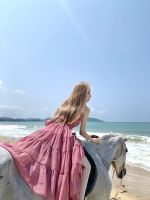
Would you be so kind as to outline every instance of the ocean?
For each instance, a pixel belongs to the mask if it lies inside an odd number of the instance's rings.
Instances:
[[[89,121],[87,124],[87,132],[90,134],[95,134],[101,136],[107,134],[111,134],[109,133],[120,135],[128,138],[128,141],[126,142],[128,150],[127,157],[127,163],[143,168],[150,171],[150,123],[146,122],[145,123],[141,122],[95,122]],[[0,122],[0,136],[5,136],[13,138],[20,138],[25,136],[43,127],[44,126],[44,122],[40,121],[41,122],[19,122],[15,121],[17,122]],[[77,127],[73,130],[77,133],[77,137],[82,138],[79,134],[79,127]]]

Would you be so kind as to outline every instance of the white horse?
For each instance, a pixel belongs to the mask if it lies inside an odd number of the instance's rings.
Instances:
[[[80,141],[84,146],[85,151],[87,156],[90,161],[92,166],[89,181],[87,186],[86,195],[87,200],[109,200],[111,191],[112,185],[109,175],[109,169],[112,162],[115,168],[118,178],[123,178],[126,172],[125,165],[127,148],[126,147],[125,141],[122,137],[111,135],[107,135],[102,138],[102,142],[98,145],[87,141]],[[12,158],[10,154],[7,150],[0,146],[0,200],[43,200],[43,197],[33,192],[24,181],[18,172],[16,168]]]

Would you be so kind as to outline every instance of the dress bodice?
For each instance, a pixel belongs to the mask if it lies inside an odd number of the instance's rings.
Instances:
[[[70,124],[68,125],[72,128],[73,128],[79,125],[81,120],[79,117],[78,119],[77,119],[73,122]]]

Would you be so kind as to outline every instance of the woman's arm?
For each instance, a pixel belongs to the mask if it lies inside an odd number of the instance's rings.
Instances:
[[[80,133],[81,137],[82,136],[87,140],[89,140],[95,143],[100,143],[100,138],[99,137],[95,138],[92,138],[88,133],[87,135],[86,128],[86,124],[90,111],[90,110],[86,105],[84,112],[81,117]]]

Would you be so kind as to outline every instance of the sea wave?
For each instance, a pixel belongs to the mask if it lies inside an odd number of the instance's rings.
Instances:
[[[24,125],[18,125],[12,124],[14,125],[0,125],[0,135],[3,136],[9,137],[17,139],[18,137],[18,139],[22,137],[26,136],[38,129],[40,127],[31,127],[29,128],[28,126]]]
[[[9,131],[15,129],[24,129],[28,126],[22,125],[0,125],[0,131]]]
[[[129,136],[128,134],[127,137],[130,142],[139,143],[150,143],[150,137],[146,136],[142,136],[132,135]]]
[[[121,137],[127,138],[128,141],[133,143],[137,143],[148,144],[150,143],[150,137],[146,136],[132,135],[124,134],[120,133],[116,132],[118,133],[112,132],[106,132],[108,133],[104,132],[99,132],[101,133],[95,132],[87,132],[91,135],[94,135],[92,134],[96,135],[101,136],[101,137],[108,134],[112,135],[110,134],[114,135],[123,136]],[[76,133],[79,135],[79,132]]]

